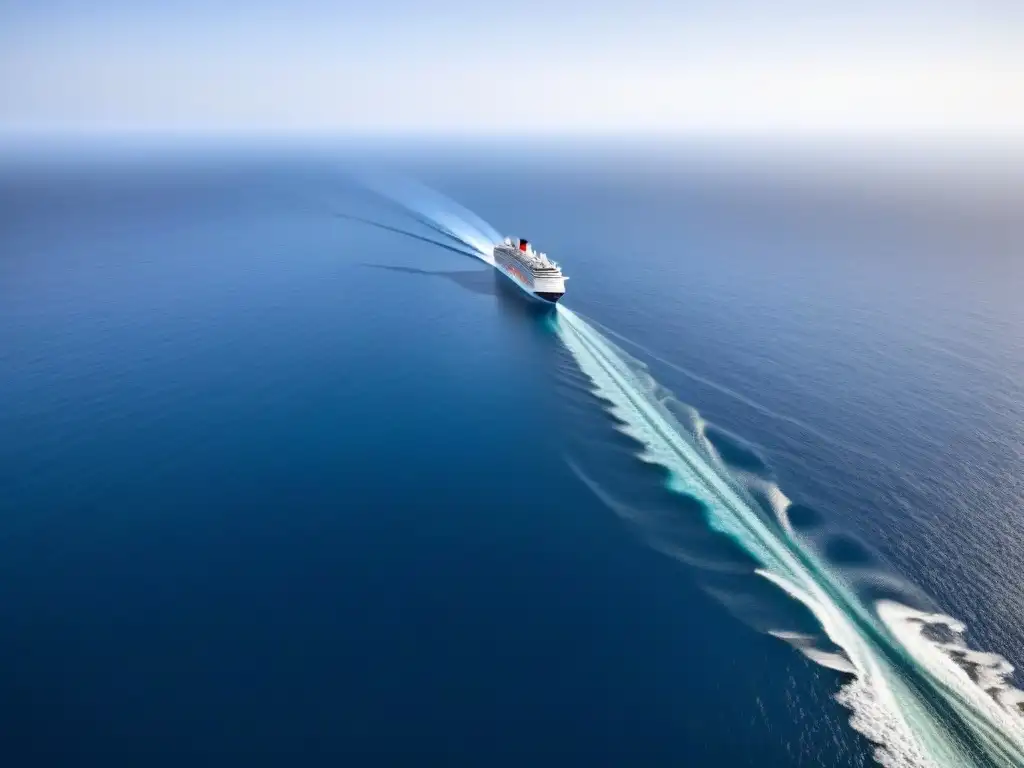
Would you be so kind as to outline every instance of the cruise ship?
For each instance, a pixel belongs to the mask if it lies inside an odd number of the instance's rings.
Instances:
[[[493,252],[494,261],[497,268],[530,296],[546,302],[555,303],[564,295],[567,277],[563,276],[558,264],[548,259],[546,254],[534,251],[528,240],[505,238],[503,243],[495,245]]]

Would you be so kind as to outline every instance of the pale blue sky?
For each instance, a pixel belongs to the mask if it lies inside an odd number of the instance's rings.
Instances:
[[[18,131],[48,130],[235,131],[266,133],[663,133],[679,135],[862,135],[1011,137],[1024,135],[1024,3],[995,0],[906,0],[900,3],[865,0],[840,7],[807,0],[691,2],[661,0],[470,2],[463,0],[370,0],[360,3],[185,0],[154,9],[147,3],[53,0],[17,4],[0,0],[0,128]]]

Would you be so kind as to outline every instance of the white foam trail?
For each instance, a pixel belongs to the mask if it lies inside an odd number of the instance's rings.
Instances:
[[[783,524],[789,500],[777,489],[772,500],[778,507],[778,521],[766,519],[701,440],[699,429],[686,430],[663,404],[655,382],[643,370],[638,374],[624,354],[567,308],[560,306],[555,330],[625,431],[644,445],[643,460],[657,462],[671,473],[670,488],[700,500],[709,511],[708,524],[715,530],[732,538],[762,565],[759,573],[809,608],[831,640],[845,652],[846,658],[809,653],[811,658],[831,666],[848,666],[857,672],[855,681],[844,687],[837,699],[853,711],[852,726],[879,745],[875,758],[884,765],[961,767],[975,765],[1024,766],[1024,740],[1019,719],[997,704],[966,677],[973,690],[969,695],[951,685],[952,670],[935,671],[950,659],[929,657],[922,648],[911,647],[909,655],[902,653],[905,643],[914,638],[906,632],[891,632],[890,622],[880,621],[859,600],[855,593]],[[902,659],[919,662],[917,669],[901,669]],[[959,722],[950,723],[950,711]]]

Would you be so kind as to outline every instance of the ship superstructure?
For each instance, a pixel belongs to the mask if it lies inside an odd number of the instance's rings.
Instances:
[[[528,240],[505,238],[504,242],[495,246],[493,252],[495,266],[529,295],[543,301],[555,303],[564,295],[566,279],[557,263],[549,259],[546,254],[534,251]]]

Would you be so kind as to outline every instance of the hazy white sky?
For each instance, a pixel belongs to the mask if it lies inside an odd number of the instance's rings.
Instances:
[[[1024,2],[931,0],[865,1],[835,5],[807,0],[688,2],[681,0],[468,2],[464,0],[366,0],[360,3],[182,0],[155,10],[148,3],[39,0],[31,4],[0,3],[0,126],[8,129],[407,133],[594,133],[653,132],[683,135],[859,135],[1024,137]]]

